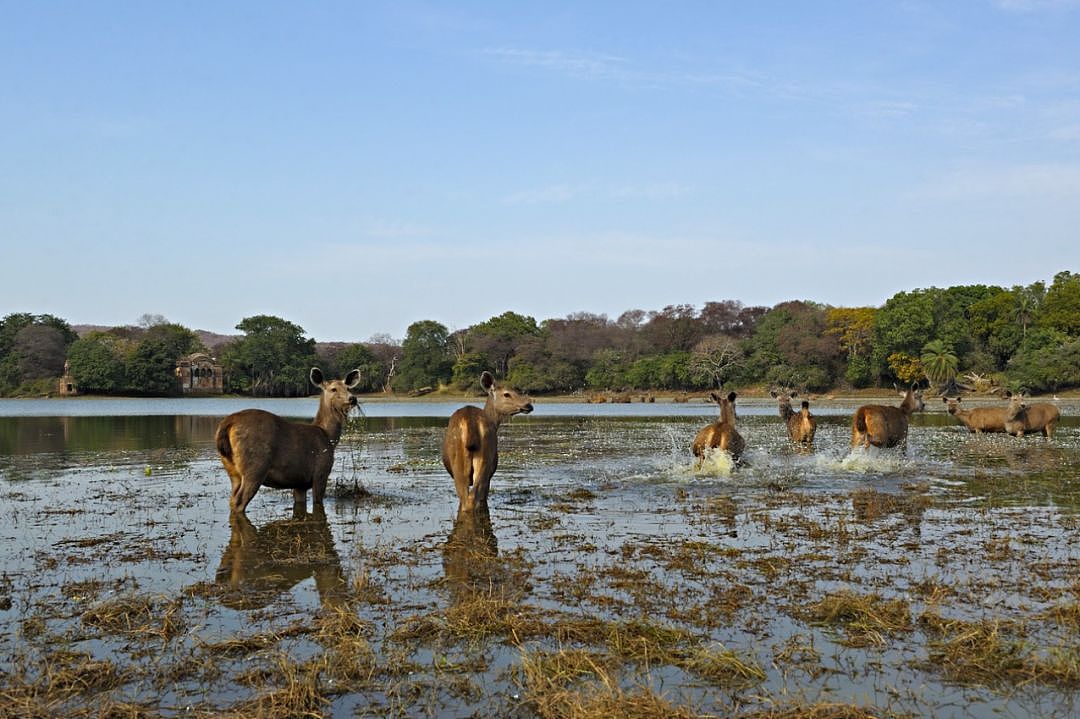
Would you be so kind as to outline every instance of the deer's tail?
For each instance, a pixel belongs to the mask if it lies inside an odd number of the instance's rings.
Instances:
[[[218,453],[225,458],[232,459],[232,449],[229,436],[229,432],[231,425],[223,422],[218,428],[216,433],[215,442]]]
[[[866,412],[864,408],[858,408],[854,417],[854,426],[857,431],[864,434],[867,430],[866,417]]]

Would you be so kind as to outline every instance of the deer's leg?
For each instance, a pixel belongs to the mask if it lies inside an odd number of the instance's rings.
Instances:
[[[244,478],[238,494],[234,497],[233,510],[241,513],[245,511],[246,507],[259,489],[261,482],[254,480],[249,476]]]
[[[302,489],[293,489],[292,492],[295,505],[306,505],[307,491]]]
[[[487,460],[481,457],[474,464],[473,474],[475,483],[473,488],[473,492],[477,505],[482,506],[486,505],[491,479],[497,467],[497,458]]]
[[[455,462],[451,472],[455,485],[455,489],[459,499],[459,511],[471,511],[473,498],[469,490],[472,483],[472,460],[467,456],[456,462]]]

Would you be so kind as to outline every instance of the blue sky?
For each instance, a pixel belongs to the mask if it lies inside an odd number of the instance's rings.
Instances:
[[[133,324],[146,312],[192,327],[230,334],[244,316],[272,313],[298,324],[317,340],[364,340],[379,332],[401,339],[410,323],[431,318],[457,330],[511,309],[541,320],[583,311],[608,314],[733,298],[753,306],[803,298],[839,306],[879,305],[898,290],[972,283],[1027,284],[1080,265],[1080,1],[998,0],[879,2],[227,2],[0,2],[0,312],[54,313],[74,324]]]

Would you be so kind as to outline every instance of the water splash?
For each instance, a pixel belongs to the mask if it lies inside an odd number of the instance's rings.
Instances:
[[[874,448],[855,447],[847,455],[840,458],[832,457],[819,457],[818,463],[820,468],[838,470],[863,474],[878,473],[892,473],[901,471],[905,465],[904,457],[893,452],[887,452]]]
[[[735,462],[728,451],[718,448],[707,448],[701,461],[694,469],[694,474],[698,476],[731,477],[735,469]]]

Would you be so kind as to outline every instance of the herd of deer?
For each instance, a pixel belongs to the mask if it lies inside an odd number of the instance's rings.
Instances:
[[[343,379],[326,380],[318,367],[310,371],[310,381],[321,390],[319,409],[312,423],[293,423],[264,410],[248,409],[226,416],[218,426],[214,443],[232,483],[230,509],[242,514],[261,486],[292,490],[295,504],[306,503],[307,490],[312,490],[314,506],[322,505],[327,483],[345,418],[358,401],[351,391],[360,380],[359,370],[350,371]],[[491,479],[498,465],[498,428],[510,416],[532,412],[531,398],[495,380],[489,371],[481,373],[480,384],[488,395],[483,409],[470,405],[458,409],[450,417],[442,445],[442,462],[455,483],[461,513],[486,506]],[[1053,404],[1027,404],[1022,394],[1010,395],[1008,406],[960,409],[961,399],[945,399],[948,411],[974,433],[1003,432],[1020,437],[1027,433],[1040,432],[1051,439],[1061,413]],[[859,407],[853,416],[851,447],[895,447],[906,439],[911,415],[925,407],[922,391],[913,386],[906,391],[899,406],[871,404]],[[719,405],[719,418],[698,432],[692,443],[693,454],[701,461],[711,451],[724,450],[738,463],[747,444],[736,428],[735,392],[722,396],[714,392],[709,397]],[[797,413],[790,403],[797,393],[772,391],[791,441],[808,447],[813,441],[817,424],[805,399]]]

